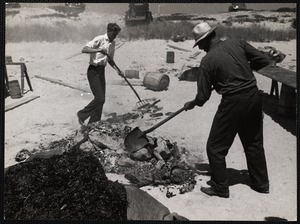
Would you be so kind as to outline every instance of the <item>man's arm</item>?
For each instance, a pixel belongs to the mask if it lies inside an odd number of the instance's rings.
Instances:
[[[116,70],[121,77],[125,76],[124,75],[124,72],[122,71],[118,68],[113,60],[108,60],[108,62],[112,68]]]
[[[106,50],[105,49],[97,48],[95,49],[88,46],[86,46],[82,49],[82,53],[89,53],[87,54],[93,53],[100,52],[104,54],[106,54]]]
[[[248,60],[250,63],[250,67],[254,70],[259,70],[268,65],[269,65],[270,61],[270,59],[264,54],[258,50],[248,43],[246,42],[244,42],[244,47],[246,54],[246,56]]]
[[[212,85],[211,79],[207,71],[200,66],[199,70],[198,71],[197,88],[197,94],[194,100],[188,102],[184,104],[185,110],[189,110],[194,108],[196,105],[201,107],[202,106],[204,105],[206,101],[210,98],[212,90],[213,90]]]

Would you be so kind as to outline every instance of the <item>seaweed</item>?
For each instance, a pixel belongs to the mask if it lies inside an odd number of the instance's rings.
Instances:
[[[90,153],[76,148],[60,155],[56,155],[48,159],[36,158],[28,162],[23,162],[12,167],[5,173],[4,190],[4,211],[5,219],[28,219],[35,220],[39,219],[64,220],[127,220],[127,206],[126,191],[123,185],[111,181],[106,177],[104,169],[98,159]]]

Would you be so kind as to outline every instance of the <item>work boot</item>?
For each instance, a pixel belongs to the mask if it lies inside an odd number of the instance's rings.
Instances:
[[[229,192],[215,192],[215,190],[211,187],[201,187],[200,190],[204,193],[210,196],[216,196],[224,198],[229,198]]]
[[[268,187],[262,188],[255,187],[251,186],[250,188],[255,191],[259,193],[261,193],[268,194],[269,192],[269,188]]]
[[[207,185],[212,186],[213,186],[213,184],[212,180],[208,180],[206,183]]]

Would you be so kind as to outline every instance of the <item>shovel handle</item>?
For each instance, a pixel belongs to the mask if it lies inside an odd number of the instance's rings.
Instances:
[[[184,107],[180,109],[169,116],[152,127],[151,128],[144,131],[143,130],[143,134],[146,134],[151,132],[165,123],[179,114],[187,108],[185,107]]]

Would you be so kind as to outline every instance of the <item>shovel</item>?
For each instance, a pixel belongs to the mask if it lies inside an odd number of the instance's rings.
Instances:
[[[128,80],[123,74],[122,76],[133,91],[139,100],[137,103],[137,106],[139,109],[145,107],[149,105],[149,102],[145,100],[141,100],[140,96],[138,94],[131,84]],[[108,54],[104,54],[116,65],[114,66],[115,68],[118,72],[119,73],[121,73],[121,70],[119,68],[111,58]]]
[[[146,134],[151,132],[160,126],[176,116],[180,113],[186,109],[186,107],[183,107],[169,116],[152,127],[144,131],[142,131],[137,127],[135,127],[130,133],[129,132],[125,138],[124,145],[125,145],[125,149],[130,152],[134,152],[137,151],[147,145],[149,141],[148,140],[146,136]]]

